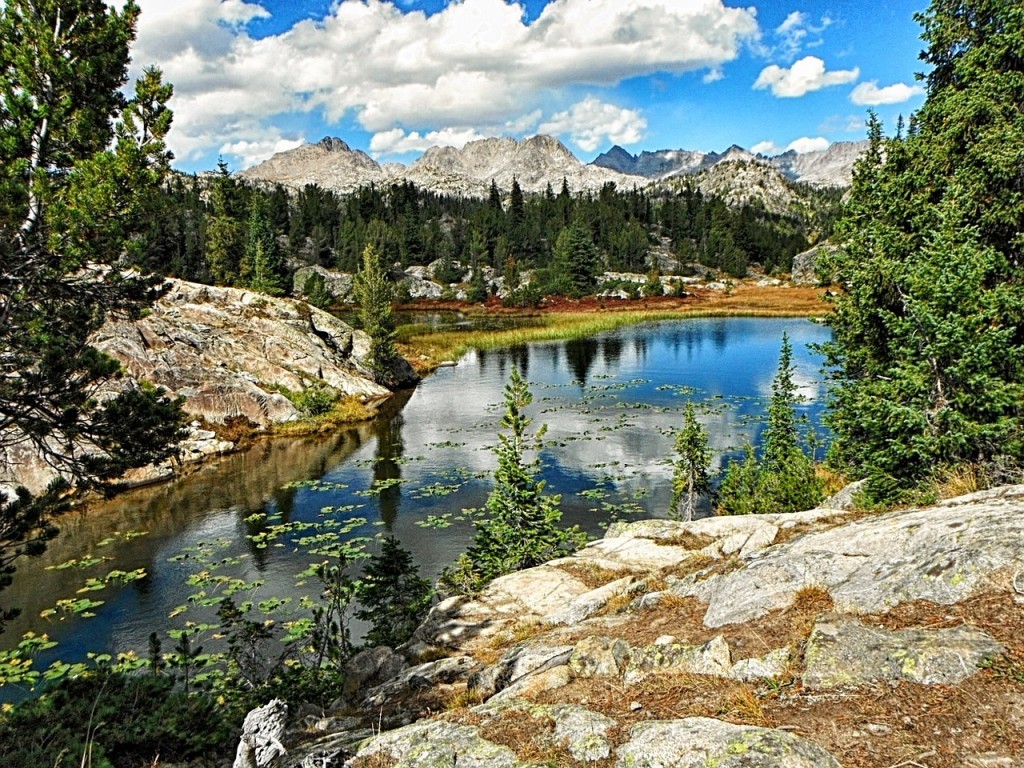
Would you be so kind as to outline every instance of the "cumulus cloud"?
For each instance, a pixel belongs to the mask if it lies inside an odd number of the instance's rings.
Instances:
[[[765,140],[754,145],[750,150],[754,153],[771,157],[791,151],[801,154],[826,150],[832,144],[824,137],[801,137],[789,143],[786,147],[782,147],[770,140]]]
[[[854,88],[850,95],[850,100],[855,104],[861,106],[869,106],[888,105],[904,103],[914,97],[924,93],[924,89],[919,86],[911,86],[903,83],[899,83],[880,88],[877,81],[863,82]]]
[[[621,108],[589,97],[565,111],[556,114],[548,121],[542,124],[539,129],[541,133],[569,136],[573,142],[585,151],[591,152],[596,150],[607,141],[617,144],[632,144],[641,140],[647,127],[647,121],[638,111]]]
[[[759,154],[767,156],[772,156],[780,154],[784,151],[784,149],[771,140],[764,140],[752,146],[750,151],[755,154]]]
[[[826,150],[830,146],[830,142],[824,137],[802,137],[790,143],[787,147],[787,151],[790,150],[794,151],[798,154],[803,154],[811,152],[818,152]]]
[[[134,57],[139,66],[156,61],[176,88],[172,149],[182,158],[225,142],[264,141],[266,128],[276,117],[300,111],[314,112],[334,123],[353,115],[368,132],[387,134],[401,127],[406,138],[419,131],[421,141],[434,132],[507,123],[561,98],[575,86],[616,84],[624,79],[661,72],[675,73],[706,70],[715,78],[722,65],[737,58],[744,44],[757,38],[759,31],[753,10],[727,7],[719,0],[667,4],[662,0],[552,0],[535,20],[528,21],[522,6],[509,0],[460,0],[431,15],[381,0],[336,1],[323,19],[302,21],[280,34],[256,39],[247,32],[247,22],[268,16],[263,4],[241,0],[140,0],[142,11]]]
[[[770,88],[775,97],[799,97],[826,87],[851,83],[857,81],[860,69],[827,71],[823,60],[813,56],[807,56],[797,61],[788,69],[773,64],[763,69],[753,87],[759,89]]]
[[[469,142],[482,139],[487,137],[472,128],[448,128],[438,131],[431,131],[423,135],[417,131],[407,132],[401,128],[396,128],[373,135],[369,148],[372,154],[377,155],[403,154],[410,152],[422,152],[434,146],[449,146],[460,149]]]
[[[219,149],[220,155],[231,156],[238,158],[243,168],[256,165],[268,159],[277,153],[293,149],[306,142],[301,138],[296,139],[276,138],[271,137],[266,139],[257,141],[241,141],[225,143]]]

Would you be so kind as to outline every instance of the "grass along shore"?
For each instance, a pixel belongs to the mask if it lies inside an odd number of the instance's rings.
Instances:
[[[824,289],[799,287],[763,287],[752,284],[739,284],[731,292],[700,291],[683,298],[667,297],[632,301],[587,299],[575,300],[560,299],[540,309],[513,312],[499,308],[468,308],[468,314],[495,312],[529,318],[529,325],[501,330],[413,331],[399,339],[400,350],[421,374],[428,373],[447,361],[456,361],[470,349],[492,349],[517,346],[533,342],[576,339],[634,324],[692,317],[819,317],[828,313],[830,307],[824,300]]]

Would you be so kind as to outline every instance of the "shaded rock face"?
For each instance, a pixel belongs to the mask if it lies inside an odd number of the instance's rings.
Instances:
[[[822,259],[830,253],[836,250],[836,246],[826,244],[817,246],[794,256],[790,282],[795,285],[808,286],[815,286],[833,281],[831,276],[822,274],[821,267]]]

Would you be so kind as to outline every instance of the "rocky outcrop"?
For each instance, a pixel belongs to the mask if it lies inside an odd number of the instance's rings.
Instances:
[[[388,397],[391,391],[374,382],[368,369],[369,337],[328,314],[299,301],[272,297],[240,289],[217,287],[172,280],[166,292],[140,320],[110,319],[92,338],[94,346],[120,362],[130,382],[147,382],[165,389],[169,396],[184,398],[184,411],[198,420],[183,447],[183,458],[200,458],[229,446],[200,424],[220,425],[236,420],[261,428],[298,419],[302,413],[283,392],[301,393],[308,388],[326,386],[342,394],[371,399]],[[2,484],[23,485],[39,493],[55,473],[29,450],[7,457],[3,466],[10,469],[10,476],[0,478]],[[393,376],[400,386],[410,386],[419,378],[404,359],[398,363]],[[159,480],[171,473],[171,465],[135,473],[135,484]]]
[[[795,285],[810,286],[815,286],[832,282],[832,276],[823,273],[822,266],[823,258],[835,250],[836,246],[823,244],[794,255],[790,282]]]
[[[374,688],[353,692],[353,711],[372,711],[379,731],[368,736],[363,720],[344,721],[328,735],[291,734],[298,742],[283,764],[296,768],[314,752],[333,766],[523,766],[556,765],[794,767],[837,768],[841,765],[1019,765],[1024,749],[1017,730],[1024,701],[1020,660],[1024,654],[1024,486],[1012,486],[948,501],[933,506],[865,517],[848,509],[824,508],[807,512],[678,522],[659,520],[619,523],[577,555],[498,579],[473,598],[452,598],[437,605],[402,654],[451,653],[451,657],[401,669],[388,682],[377,679],[396,654],[380,648],[373,653]],[[432,708],[416,697],[440,688],[461,693],[443,716],[420,716]]]
[[[386,397],[391,392],[373,381],[366,366],[370,338],[328,314],[300,302],[242,290],[173,281],[167,293],[155,303],[150,313],[138,321],[112,320],[99,331],[94,341],[96,347],[120,361],[129,375],[165,388],[173,396],[185,397],[185,411],[212,423],[222,423],[239,416],[261,427],[296,419],[301,413],[280,391],[300,392],[311,386],[327,385],[341,393],[368,398]],[[410,385],[418,379],[406,363],[394,373],[401,385]]]

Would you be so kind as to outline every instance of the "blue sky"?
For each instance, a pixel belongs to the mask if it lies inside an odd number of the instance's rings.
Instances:
[[[332,134],[384,161],[410,161],[431,145],[455,145],[486,136],[554,134],[585,162],[617,143],[632,152],[662,149],[723,150],[733,144],[770,154],[792,148],[802,152],[864,137],[863,119],[871,108],[890,126],[922,105],[919,28],[912,16],[926,7],[925,0],[897,0],[869,5],[851,0],[785,0],[742,5],[710,0],[376,0],[141,0],[142,14],[134,56],[136,67],[156,63],[175,86],[175,125],[170,140],[179,170],[210,170],[221,155],[234,170],[250,166],[279,151]]]

